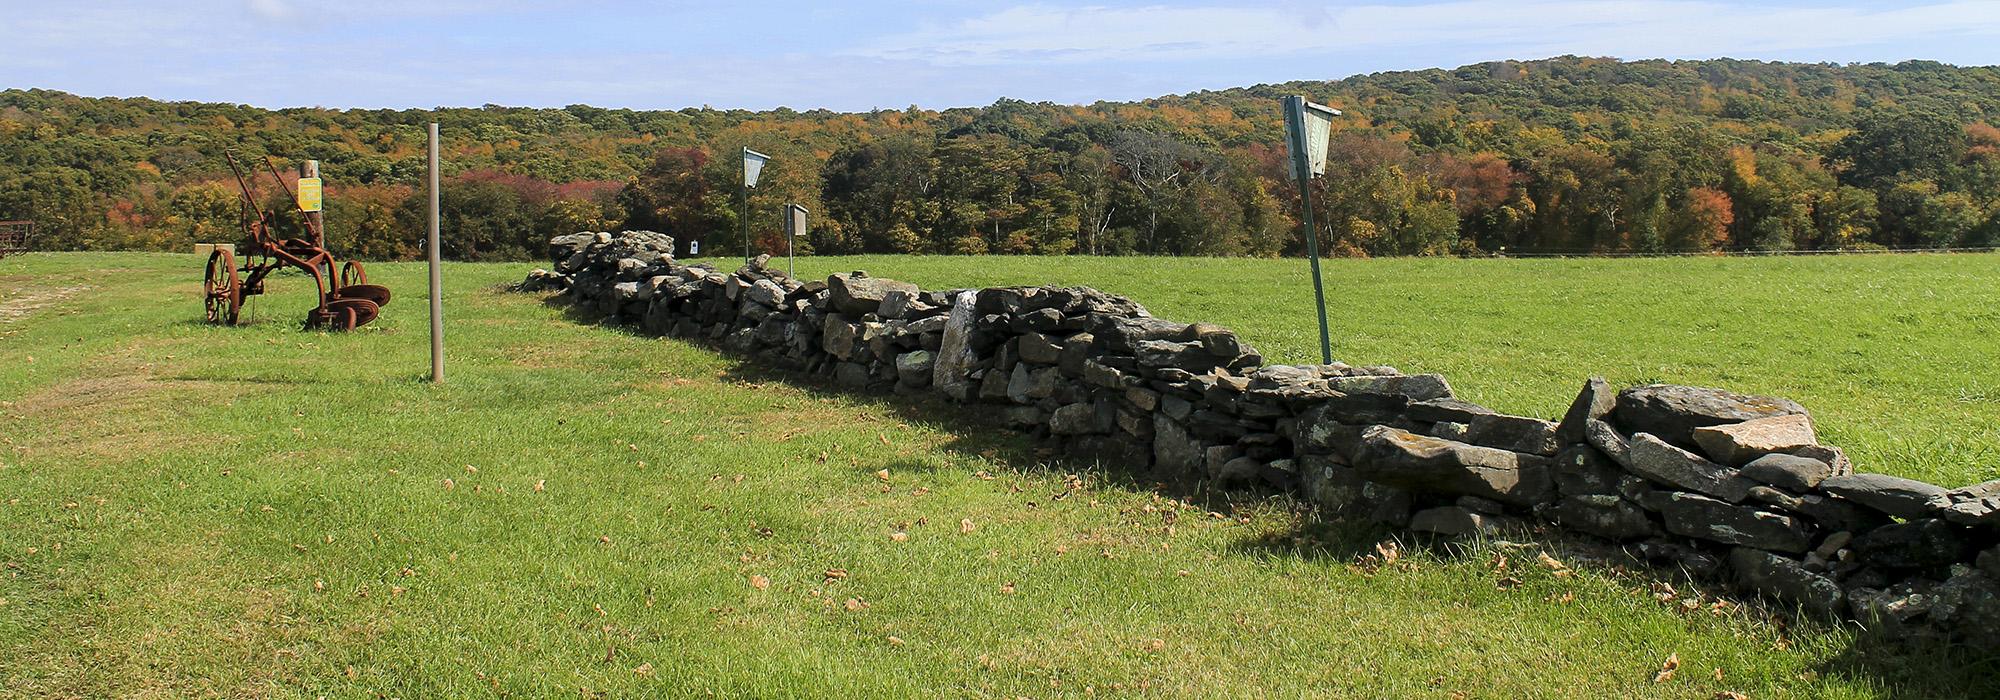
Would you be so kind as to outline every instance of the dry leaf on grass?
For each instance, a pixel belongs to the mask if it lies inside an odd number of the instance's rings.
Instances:
[[[1676,671],[1680,665],[1680,661],[1677,653],[1672,653],[1664,662],[1660,671],[1658,671],[1653,679],[1653,683],[1663,683],[1672,679]]]
[[[535,483],[532,490],[535,492],[543,492],[545,489],[545,479],[538,479]]]
[[[1007,595],[1011,595],[1015,594],[1017,590],[1015,584],[1012,582],[1008,582],[1003,584],[1000,589],[1003,594]]]
[[[644,663],[634,669],[634,674],[642,676],[653,676],[655,672],[653,665],[649,663]]]
[[[908,533],[899,531],[890,533],[890,539],[895,542],[903,542],[907,541],[909,537]]]
[[[833,581],[847,578],[850,574],[847,570],[839,568],[830,568],[824,571],[824,577],[826,581]]]
[[[870,604],[859,598],[850,598],[845,601],[843,605],[849,611],[853,611],[857,612],[861,610],[869,608]]]
[[[902,646],[905,644],[904,640],[899,637],[891,635],[886,638],[886,641],[893,646]]]
[[[879,480],[887,482],[890,478],[890,473],[888,469],[882,469],[875,472],[875,475]]]
[[[764,590],[769,588],[771,584],[770,579],[762,575],[753,575],[749,577],[749,584],[754,588],[758,590]]]
[[[959,526],[961,533],[972,533],[976,528],[975,524],[971,519],[967,518],[965,519],[961,519]]]

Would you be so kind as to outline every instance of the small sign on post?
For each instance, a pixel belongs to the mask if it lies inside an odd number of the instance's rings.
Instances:
[[[689,251],[688,253],[690,257],[697,257],[700,253],[700,241],[689,241]]]
[[[318,177],[303,177],[298,180],[296,195],[299,209],[304,212],[320,212],[323,208],[323,180]]]
[[[807,227],[807,218],[808,210],[802,206],[795,203],[788,203],[786,207],[785,228],[787,243],[788,265],[788,275],[795,277],[794,252],[794,246],[793,239],[805,234]]]

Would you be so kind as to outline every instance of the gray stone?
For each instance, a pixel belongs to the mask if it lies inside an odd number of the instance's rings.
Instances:
[[[858,344],[862,329],[860,325],[848,322],[844,317],[838,314],[830,314],[824,319],[821,338],[823,350],[841,360],[850,359]]]
[[[868,277],[855,273],[839,273],[829,277],[827,283],[832,307],[839,312],[855,316],[877,312],[887,295],[893,291],[901,291],[914,296],[920,291],[917,285],[888,279]]]
[[[1825,616],[1837,616],[1845,609],[1846,597],[1840,586],[1831,579],[1811,572],[1797,561],[1757,549],[1740,547],[1731,550],[1729,564],[1739,585],[1774,599],[1795,605],[1813,614]]]
[[[780,307],[786,295],[785,290],[775,282],[767,279],[761,279],[754,282],[748,291],[748,298],[752,302],[773,308]]]
[[[1548,500],[1554,491],[1546,460],[1512,452],[1423,436],[1384,426],[1374,426],[1363,430],[1353,464],[1364,478],[1391,486],[1435,493],[1482,496],[1510,504],[1531,506]]]
[[[1773,453],[1754,459],[1744,466],[1741,473],[1751,479],[1797,492],[1809,491],[1834,474],[1833,466],[1821,460],[1780,453]]]
[[[1963,529],[1936,518],[1925,518],[1906,522],[1884,525],[1857,537],[1853,545],[1857,557],[1866,564],[1897,569],[1914,569],[1943,566],[1964,561],[1971,553],[1972,542]]]
[[[1008,425],[1017,429],[1027,430],[1045,424],[1049,416],[1038,408],[1033,406],[1012,406],[1004,408],[1002,412],[1003,418]]]
[[[1975,560],[1978,569],[1997,579],[2000,579],[2000,546],[1994,546],[1980,553]]]
[[[1059,364],[1063,347],[1048,336],[1040,333],[1030,332],[1020,336],[1018,351],[1021,359],[1026,362],[1045,365],[1054,365]]]
[[[1588,444],[1619,465],[1629,467],[1630,459],[1630,442],[1622,436],[1607,422],[1595,419],[1586,421],[1585,433]]]
[[[2000,525],[2000,479],[1948,491],[1944,499],[1950,503],[1943,511],[1943,517],[1952,523],[1969,526]]]
[[[1498,533],[1507,527],[1509,519],[1453,506],[1424,509],[1411,515],[1408,528],[1420,532],[1427,532],[1458,537],[1478,535],[1490,536]]]
[[[1265,466],[1263,462],[1247,456],[1233,458],[1223,463],[1218,470],[1210,474],[1216,481],[1225,484],[1250,482],[1258,477]]]
[[[1423,401],[1453,397],[1451,387],[1442,376],[1434,374],[1416,375],[1335,377],[1327,379],[1329,388],[1345,394],[1381,394],[1402,396],[1411,401]]]
[[[1468,424],[1453,422],[1439,422],[1433,424],[1426,434],[1443,439],[1471,443],[1472,429]]]
[[[901,384],[913,387],[924,387],[931,384],[936,357],[932,353],[920,350],[898,355],[895,360],[895,367]]]
[[[1722,464],[1739,467],[1763,456],[1775,453],[1788,453],[1817,443],[1817,437],[1809,417],[1803,414],[1792,414],[1728,424],[1700,427],[1693,430],[1693,439],[1710,458]]]
[[[1556,456],[1552,467],[1557,488],[1560,493],[1567,496],[1584,495],[1617,494],[1618,481],[1622,473],[1597,450],[1587,445],[1573,445]]]
[[[1027,363],[1016,364],[1010,375],[1007,390],[1007,397],[1016,403],[1027,404],[1040,399],[1052,398],[1060,388],[1062,381],[1059,369],[1054,367],[1031,368]]]
[[[1495,412],[1478,405],[1452,398],[1440,398],[1409,403],[1406,410],[1408,416],[1413,420],[1429,422],[1450,422],[1470,424],[1474,418],[1485,415],[1490,415]]]
[[[1650,433],[1678,446],[1694,450],[1693,432],[1696,428],[1792,414],[1806,414],[1805,408],[1786,399],[1738,394],[1719,389],[1656,384],[1627,389],[1618,394],[1613,415],[1617,424],[1630,433]]]
[[[1189,474],[1204,466],[1205,456],[1201,442],[1193,438],[1179,422],[1160,414],[1155,414],[1153,418],[1154,430],[1153,446],[1155,467],[1169,474]]]
[[[1803,553],[1810,548],[1809,532],[1804,524],[1788,516],[1730,504],[1715,499],[1688,493],[1675,492],[1668,494],[1661,511],[1667,531],[1689,537],[1767,550],[1796,553]]]
[[[859,388],[867,386],[872,380],[866,366],[851,362],[840,362],[836,364],[834,377],[837,384],[852,388]]]
[[[1586,435],[1586,426],[1590,421],[1602,419],[1615,408],[1616,396],[1607,381],[1600,377],[1593,377],[1587,380],[1558,425],[1556,433],[1557,438],[1563,445],[1584,442]]]
[[[1631,472],[1660,484],[1681,488],[1716,497],[1732,503],[1741,502],[1755,482],[1740,476],[1738,471],[1716,464],[1647,433],[1640,433],[1633,436],[1626,466]]]
[[[1152,412],[1158,407],[1160,396],[1159,392],[1144,388],[1135,388],[1126,389],[1123,395],[1127,403],[1141,411]]]
[[[933,370],[933,385],[947,396],[961,401],[970,399],[972,388],[968,374],[971,364],[976,360],[969,346],[973,322],[976,317],[975,309],[976,291],[963,291],[956,295],[944,328],[942,342]]]
[[[1221,473],[1227,463],[1241,456],[1241,450],[1233,445],[1218,445],[1205,448],[1203,455],[1204,473],[1211,476]]]
[[[932,308],[918,298],[921,293],[900,289],[891,289],[883,295],[882,299],[875,312],[880,318],[893,320],[909,318],[916,314],[928,311]]]
[[[1109,432],[1110,424],[1091,403],[1073,403],[1057,408],[1050,417],[1050,431],[1057,435],[1074,435],[1097,434]]]
[[[1307,501],[1318,505],[1328,513],[1337,516],[1354,514],[1358,505],[1362,502],[1365,482],[1353,469],[1335,458],[1322,455],[1304,455],[1297,459],[1301,492]]]
[[[1983,572],[1968,572],[1953,577],[1935,590],[1936,599],[1929,614],[1934,623],[1943,623],[1953,634],[1976,647],[1987,649],[2000,648],[2000,580]]]
[[[1945,489],[1925,482],[1879,474],[1854,474],[1828,477],[1817,486],[1823,492],[1870,507],[1898,518],[1911,519],[1926,517],[1936,514],[1948,502]]]
[[[1532,418],[1495,414],[1474,416],[1469,426],[1471,444],[1543,456],[1554,456],[1560,449],[1560,444],[1556,438],[1556,423]]]
[[[1156,368],[1167,367],[1182,369],[1192,372],[1205,372],[1219,365],[1217,358],[1209,354],[1201,344],[1194,342],[1182,342],[1147,340],[1135,343],[1136,356],[1139,366]]]
[[[1645,538],[1656,534],[1656,528],[1644,510],[1615,495],[1576,495],[1563,498],[1550,512],[1555,521],[1573,530],[1613,540],[1625,540]]]

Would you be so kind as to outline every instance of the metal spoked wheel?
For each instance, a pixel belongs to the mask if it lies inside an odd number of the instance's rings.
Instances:
[[[353,285],[365,284],[367,280],[365,269],[360,262],[350,260],[343,264],[340,277],[340,282],[342,287]]]
[[[207,263],[204,279],[204,300],[207,321],[213,325],[237,325],[243,299],[241,282],[232,251],[217,248],[211,255]]]

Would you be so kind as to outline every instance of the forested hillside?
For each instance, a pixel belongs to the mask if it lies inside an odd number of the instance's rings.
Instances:
[[[745,145],[774,156],[752,201],[752,235],[778,250],[778,207],[796,201],[815,212],[806,247],[822,252],[1254,255],[1298,254],[1295,190],[1285,178],[1278,96],[1297,93],[1340,108],[1328,175],[1314,197],[1327,249],[1341,255],[1669,252],[1996,245],[2000,231],[2000,69],[1917,62],[1841,66],[1720,60],[1667,62],[1565,57],[1195,93],[1138,102],[1070,106],[1003,100],[985,108],[869,112],[481,108],[422,110],[262,109],[237,105],[84,97],[43,90],[0,91],[0,219],[34,219],[41,249],[174,249],[235,236],[238,206],[222,153],[320,160],[327,181],[329,245],[367,259],[414,257],[421,234],[424,123],[441,121],[445,140],[447,254],[460,259],[529,259],[552,233],[625,227],[658,229],[722,252],[739,248],[737,149]]]

